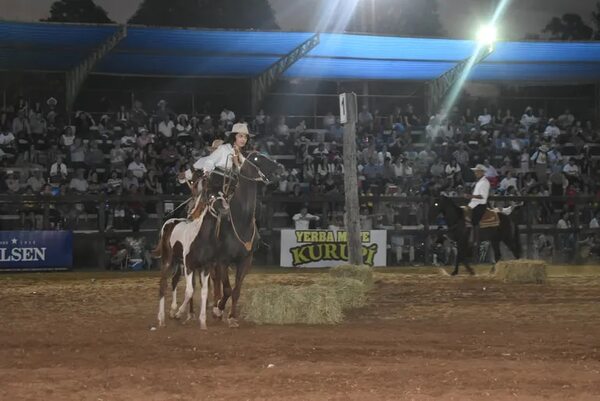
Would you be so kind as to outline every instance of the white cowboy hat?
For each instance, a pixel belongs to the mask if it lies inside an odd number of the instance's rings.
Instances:
[[[249,136],[255,136],[251,134],[250,133],[248,129],[247,124],[243,123],[236,123],[228,133],[228,135],[231,134],[236,134],[240,133],[245,134]]]
[[[473,171],[479,171],[486,172],[487,170],[487,168],[482,164],[478,164],[473,168],[470,169]]]
[[[53,97],[51,97],[46,101],[47,105],[55,105],[53,106],[57,105],[57,100]]]

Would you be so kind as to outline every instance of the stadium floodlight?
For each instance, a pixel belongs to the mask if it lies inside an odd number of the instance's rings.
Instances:
[[[477,34],[477,39],[480,45],[483,46],[493,47],[494,44],[497,38],[497,30],[495,26],[491,24],[485,25],[480,28]]]

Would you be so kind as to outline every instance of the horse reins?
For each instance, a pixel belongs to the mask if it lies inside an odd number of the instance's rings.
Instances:
[[[250,252],[253,243],[256,235],[256,223],[255,219],[256,207],[256,203],[255,203],[252,215],[252,224],[253,230],[251,238],[249,241],[242,240],[236,228],[231,210],[231,207],[229,210],[229,216],[234,233],[239,242],[243,245],[246,251]],[[253,167],[254,167],[259,176],[260,177],[249,177],[241,173],[242,166],[239,167],[238,177],[240,177],[249,181],[258,182],[269,183],[268,179],[256,164],[249,160],[250,155],[258,152],[253,152],[249,154],[249,156],[244,158],[242,165],[247,162]],[[227,184],[227,191],[229,190],[229,186],[232,180],[230,179],[224,186],[224,191]],[[233,198],[234,194],[232,194],[230,199]],[[230,173],[228,174],[231,176],[234,174]]]

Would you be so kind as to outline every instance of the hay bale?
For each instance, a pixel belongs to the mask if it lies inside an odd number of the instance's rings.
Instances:
[[[495,277],[505,282],[526,283],[533,283],[542,284],[546,282],[547,275],[546,270],[546,264],[544,261],[536,260],[514,260],[510,261],[502,261],[495,264]]]
[[[373,284],[373,268],[366,265],[341,265],[333,267],[329,270],[330,277],[339,278],[350,278],[355,279],[361,281],[365,285],[367,289],[371,288]]]
[[[343,319],[342,307],[334,288],[316,284],[306,286],[272,285],[253,288],[248,290],[243,305],[242,314],[246,320],[259,324],[333,324],[340,323]]]
[[[337,298],[340,303],[343,310],[362,307],[366,304],[367,298],[366,294],[367,288],[365,284],[357,279],[344,277],[329,277],[318,282],[318,284],[328,287],[333,288]]]

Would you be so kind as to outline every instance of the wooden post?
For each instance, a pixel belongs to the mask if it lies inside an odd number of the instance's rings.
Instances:
[[[344,125],[343,151],[345,172],[344,177],[346,221],[347,240],[349,263],[353,265],[362,265],[363,263],[360,225],[357,168],[356,129],[357,113],[356,94],[352,93],[340,94],[340,113],[341,121]]]

